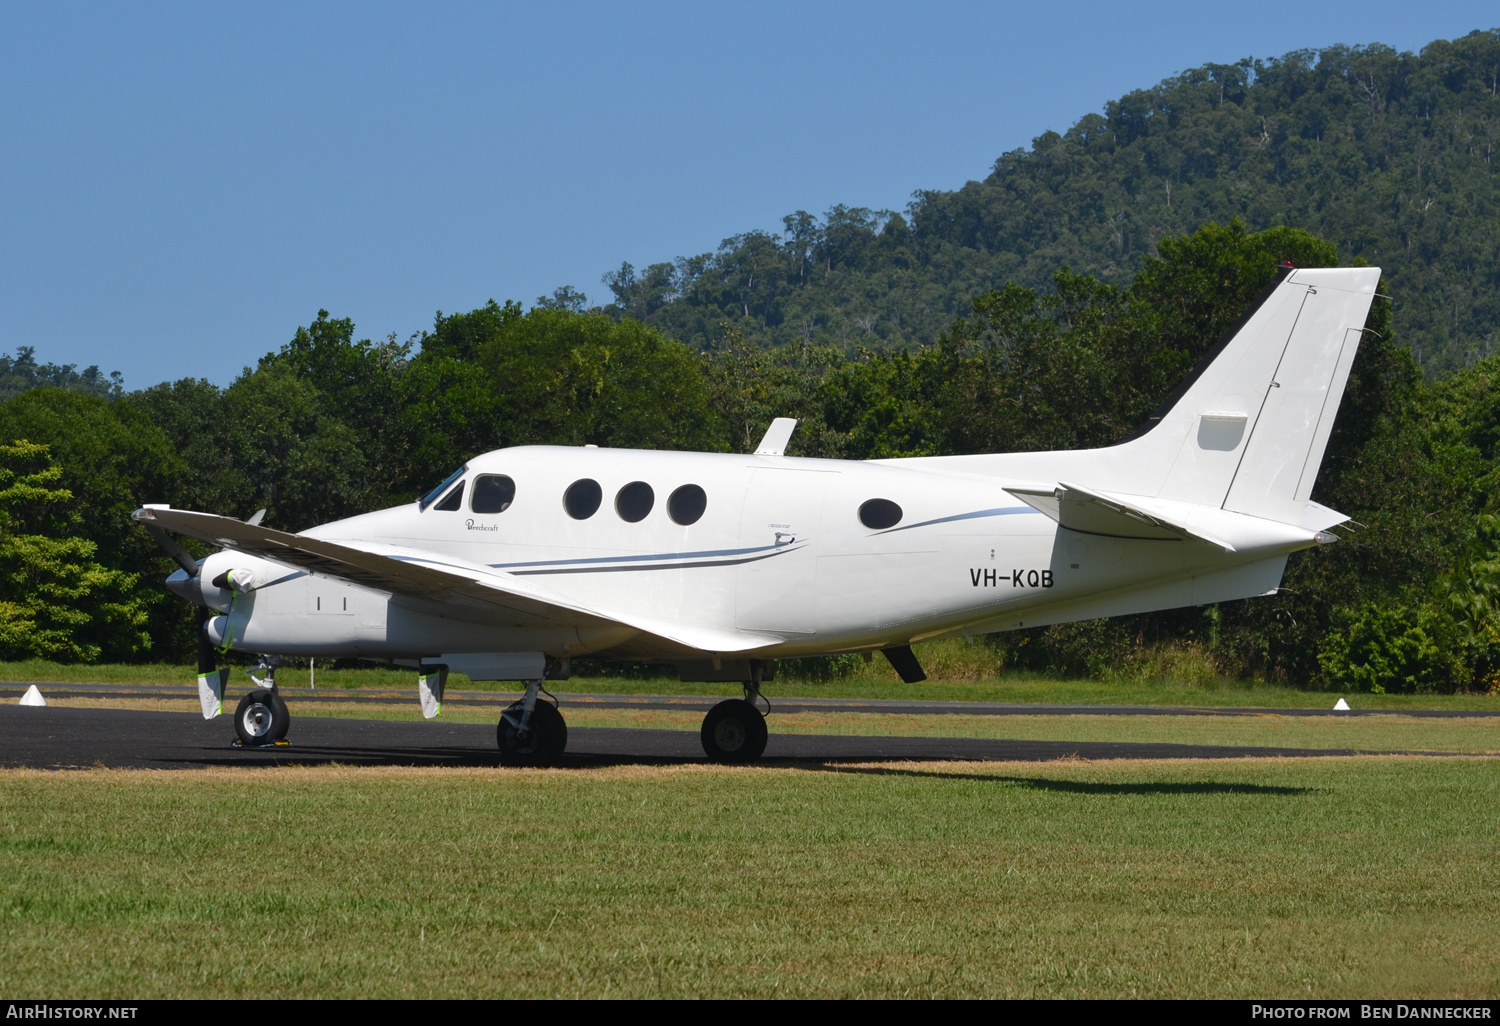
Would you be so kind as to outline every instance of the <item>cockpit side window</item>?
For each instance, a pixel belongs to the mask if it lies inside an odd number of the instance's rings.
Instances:
[[[455,511],[459,509],[464,491],[464,483],[461,482],[433,508],[439,511]]]
[[[487,475],[479,475],[475,480],[470,501],[470,507],[473,512],[483,514],[498,514],[507,510],[514,500],[516,489],[513,479],[504,475]]]
[[[446,491],[451,484],[458,479],[469,469],[465,464],[452,473],[420,500],[419,509],[424,510]]]

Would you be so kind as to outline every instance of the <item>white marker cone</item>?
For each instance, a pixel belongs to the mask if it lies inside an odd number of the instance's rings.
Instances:
[[[1350,711],[1350,707],[1344,698],[1340,698],[1333,707],[1335,711]]]
[[[20,699],[19,704],[23,706],[44,707],[47,703],[38,688],[33,683]]]

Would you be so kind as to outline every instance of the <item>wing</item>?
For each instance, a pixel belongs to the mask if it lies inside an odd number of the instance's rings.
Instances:
[[[627,626],[697,650],[718,653],[745,652],[781,642],[780,636],[680,623],[593,608],[551,593],[537,584],[485,566],[422,550],[395,546],[360,547],[275,530],[217,515],[152,506],[137,510],[131,517],[139,523],[375,589],[429,601],[456,603],[489,609],[522,626],[561,626],[576,627]]]

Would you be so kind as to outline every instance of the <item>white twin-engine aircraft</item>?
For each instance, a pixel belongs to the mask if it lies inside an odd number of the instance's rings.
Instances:
[[[751,761],[763,754],[768,732],[757,702],[777,658],[881,650],[908,683],[926,678],[910,646],[921,641],[1268,595],[1278,590],[1288,553],[1335,540],[1327,530],[1348,518],[1309,499],[1380,275],[1379,269],[1283,269],[1275,282],[1175,393],[1143,434],[1110,448],[849,462],[784,456],[795,420],[776,419],[753,455],[526,446],[478,455],[419,501],[290,534],[222,516],[148,505],[133,514],[183,566],[166,582],[174,592],[215,612],[202,633],[199,683],[205,718],[219,714],[227,675],[218,653],[258,653],[269,673],[239,704],[234,725],[243,744],[270,744],[285,735],[289,716],[273,682],[277,657],[368,658],[413,667],[424,714],[437,715],[449,670],[479,681],[524,681],[525,695],[500,717],[497,741],[503,762],[552,763],[566,748],[566,724],[554,704],[537,700],[545,682],[568,677],[570,660],[584,656],[674,665],[683,680],[742,682],[746,698],[720,702],[702,722],[702,745],[712,760]],[[222,548],[197,561],[164,532],[182,534]]]

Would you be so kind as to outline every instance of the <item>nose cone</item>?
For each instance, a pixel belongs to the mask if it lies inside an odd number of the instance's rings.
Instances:
[[[179,597],[196,605],[204,605],[200,576],[195,575],[190,578],[185,571],[179,569],[170,575],[165,581],[166,587]]]

